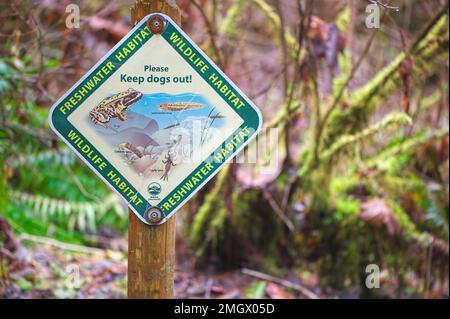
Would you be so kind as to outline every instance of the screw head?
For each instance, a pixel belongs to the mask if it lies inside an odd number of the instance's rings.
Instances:
[[[149,208],[145,214],[145,219],[151,224],[158,224],[162,220],[164,215],[163,214],[162,210],[158,207],[154,206],[154,207]]]
[[[148,20],[147,25],[150,30],[155,34],[160,34],[163,30],[165,26],[164,19],[163,17],[159,15],[155,15]]]

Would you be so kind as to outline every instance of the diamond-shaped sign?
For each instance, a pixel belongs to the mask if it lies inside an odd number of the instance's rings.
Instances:
[[[161,14],[154,14],[146,17],[52,107],[49,118],[52,128],[103,180],[123,198],[142,221],[149,224],[162,224],[203,186],[233,157],[256,136],[262,125],[261,114],[253,104],[209,58],[192,41],[169,17]]]

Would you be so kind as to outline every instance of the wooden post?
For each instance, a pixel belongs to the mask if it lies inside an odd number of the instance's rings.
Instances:
[[[171,217],[167,222],[162,225],[156,226],[149,226],[145,224],[129,209],[128,244],[128,298],[139,299],[158,298],[162,299],[173,298],[175,257],[175,230],[176,220],[175,216]],[[142,19],[142,18],[151,13],[158,12],[163,13],[169,16],[179,25],[181,24],[181,13],[175,1],[151,0],[137,0],[131,10],[131,18],[134,25]]]

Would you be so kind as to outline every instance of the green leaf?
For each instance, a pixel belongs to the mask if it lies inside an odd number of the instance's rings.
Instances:
[[[7,132],[4,130],[0,129],[0,139],[6,139],[10,137],[8,133],[9,132]],[[0,89],[1,91],[1,87]]]
[[[56,59],[51,59],[47,61],[46,60],[45,67],[47,69],[51,69],[58,68],[60,64],[58,60]]]
[[[260,282],[256,282],[251,285],[245,290],[244,295],[246,298],[253,299],[260,299],[264,298],[265,293],[265,289],[267,284],[265,281],[258,281]]]
[[[2,60],[0,60],[0,74],[4,76],[12,76],[16,74],[15,70],[4,61]]]

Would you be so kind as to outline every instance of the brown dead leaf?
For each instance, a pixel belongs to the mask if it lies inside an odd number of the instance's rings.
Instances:
[[[338,74],[339,69],[338,66],[338,57],[339,53],[344,51],[346,44],[346,39],[343,33],[339,31],[336,25],[332,23],[328,23],[315,16],[312,16],[307,36],[311,41],[314,54],[317,58],[324,58],[335,75]]]
[[[394,215],[391,208],[381,199],[375,198],[377,199],[372,199],[365,202],[361,205],[362,210],[359,215],[359,218],[368,224],[378,228],[382,227],[386,227],[389,234],[392,235],[400,235],[402,230],[400,225],[398,221]]]
[[[224,287],[216,285],[212,285],[211,289],[211,293],[219,294],[223,294],[226,293],[226,289]]]
[[[272,299],[294,299],[294,295],[286,290],[285,288],[277,284],[273,283],[268,283],[266,287],[266,292],[268,296]]]

